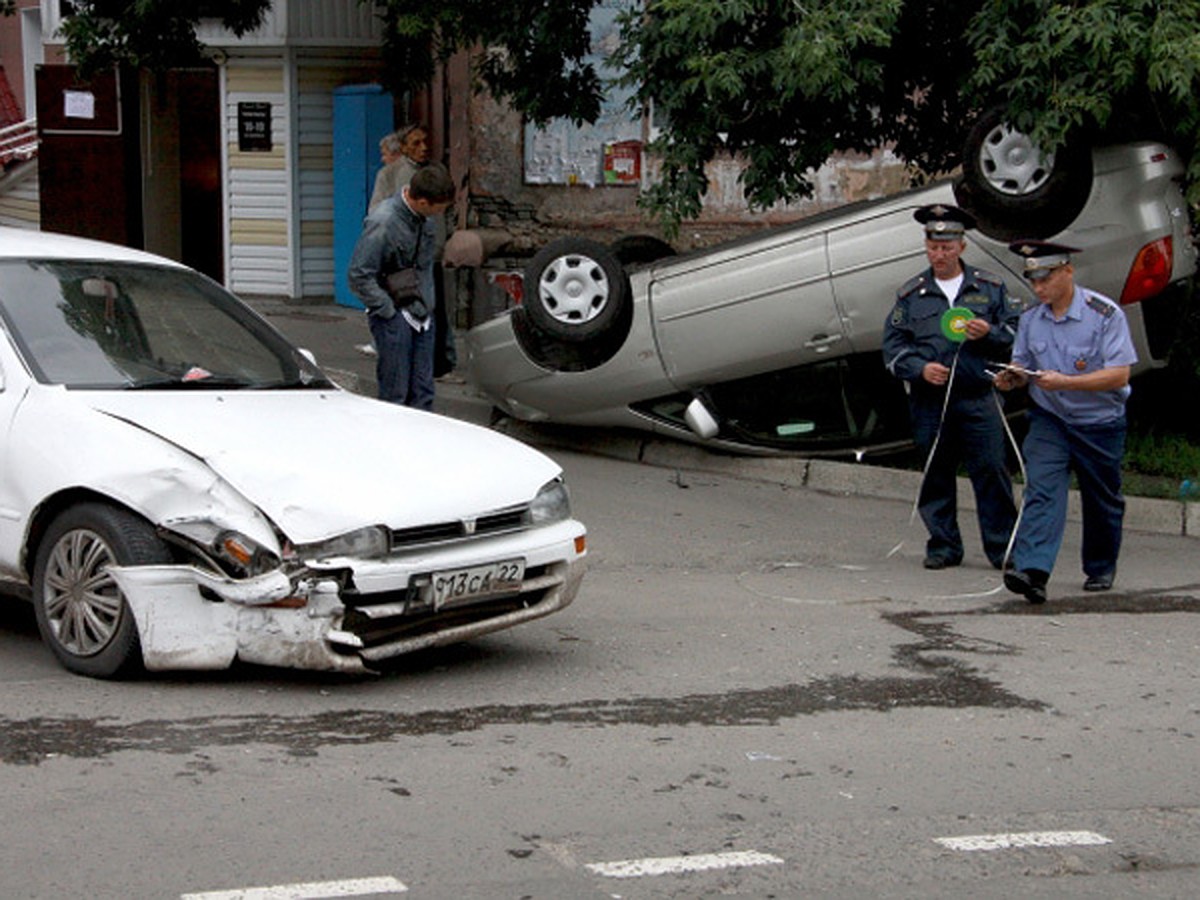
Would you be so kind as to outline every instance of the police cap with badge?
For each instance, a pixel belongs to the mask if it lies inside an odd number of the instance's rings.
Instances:
[[[1071,263],[1071,255],[1082,251],[1076,248],[1050,242],[1031,240],[1023,240],[1010,243],[1008,250],[1024,258],[1023,276],[1029,281],[1039,281],[1049,276],[1058,269]]]
[[[976,224],[974,217],[963,209],[947,204],[934,204],[918,208],[913,215],[914,219],[923,225],[927,239],[940,241],[963,240],[966,229],[973,229]]]

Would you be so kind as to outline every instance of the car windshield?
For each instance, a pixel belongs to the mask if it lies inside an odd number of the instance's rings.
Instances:
[[[202,389],[328,387],[330,383],[315,365],[219,285],[193,271],[164,266],[111,262],[25,260],[0,262],[0,311],[15,343],[39,381],[79,389]]]

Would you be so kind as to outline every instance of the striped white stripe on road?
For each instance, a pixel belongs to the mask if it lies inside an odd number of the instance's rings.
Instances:
[[[374,877],[322,882],[313,882],[208,892],[182,894],[180,900],[321,900],[325,898],[351,897],[378,894],[395,894],[407,892],[407,886],[393,877]]]
[[[606,877],[625,878],[671,874],[719,869],[783,863],[782,858],[756,851],[740,851],[686,856],[635,859],[611,862],[587,864],[585,868],[592,872]]]
[[[1041,832],[1007,833],[934,838],[935,842],[950,849],[964,851],[986,851],[1017,848],[1043,847],[1090,846],[1112,843],[1110,839],[1094,832],[1086,831],[1045,831]]]

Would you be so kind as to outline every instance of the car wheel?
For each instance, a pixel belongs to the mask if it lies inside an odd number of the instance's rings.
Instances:
[[[168,549],[147,522],[115,507],[90,502],[66,510],[53,521],[38,548],[33,575],[33,597],[37,622],[41,636],[64,667],[75,673],[107,679],[140,670],[142,658],[136,622],[122,592],[107,570],[110,565],[134,565],[170,562]]]
[[[1045,154],[1024,134],[1011,127],[1005,120],[1003,108],[993,108],[980,116],[969,132],[963,150],[963,176],[956,188],[958,202],[977,216],[981,230],[1002,240],[1020,237],[1044,238],[1063,230],[1076,218],[1086,202],[1091,189],[1093,174],[1090,148],[1081,140],[1070,141],[1054,154]]]
[[[579,238],[562,238],[551,242],[535,255],[525,270],[525,295],[523,303],[531,325],[547,336],[570,342],[586,342],[603,336],[617,326],[629,301],[629,290],[623,268],[611,250],[596,242]]]

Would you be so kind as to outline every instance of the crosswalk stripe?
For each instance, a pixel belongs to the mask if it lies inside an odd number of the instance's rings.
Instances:
[[[588,864],[584,868],[602,876],[620,878],[651,876],[717,869],[783,863],[782,858],[756,851],[738,851],[730,852],[671,857],[647,858]]]
[[[935,842],[950,849],[964,851],[986,851],[1017,848],[1078,846],[1101,845],[1111,843],[1110,839],[1094,832],[1086,831],[1044,831],[1040,832],[1004,833],[934,838]]]
[[[391,876],[320,882],[313,882],[185,894],[179,900],[316,900],[320,898],[332,898],[404,893],[408,890],[407,886]]]

